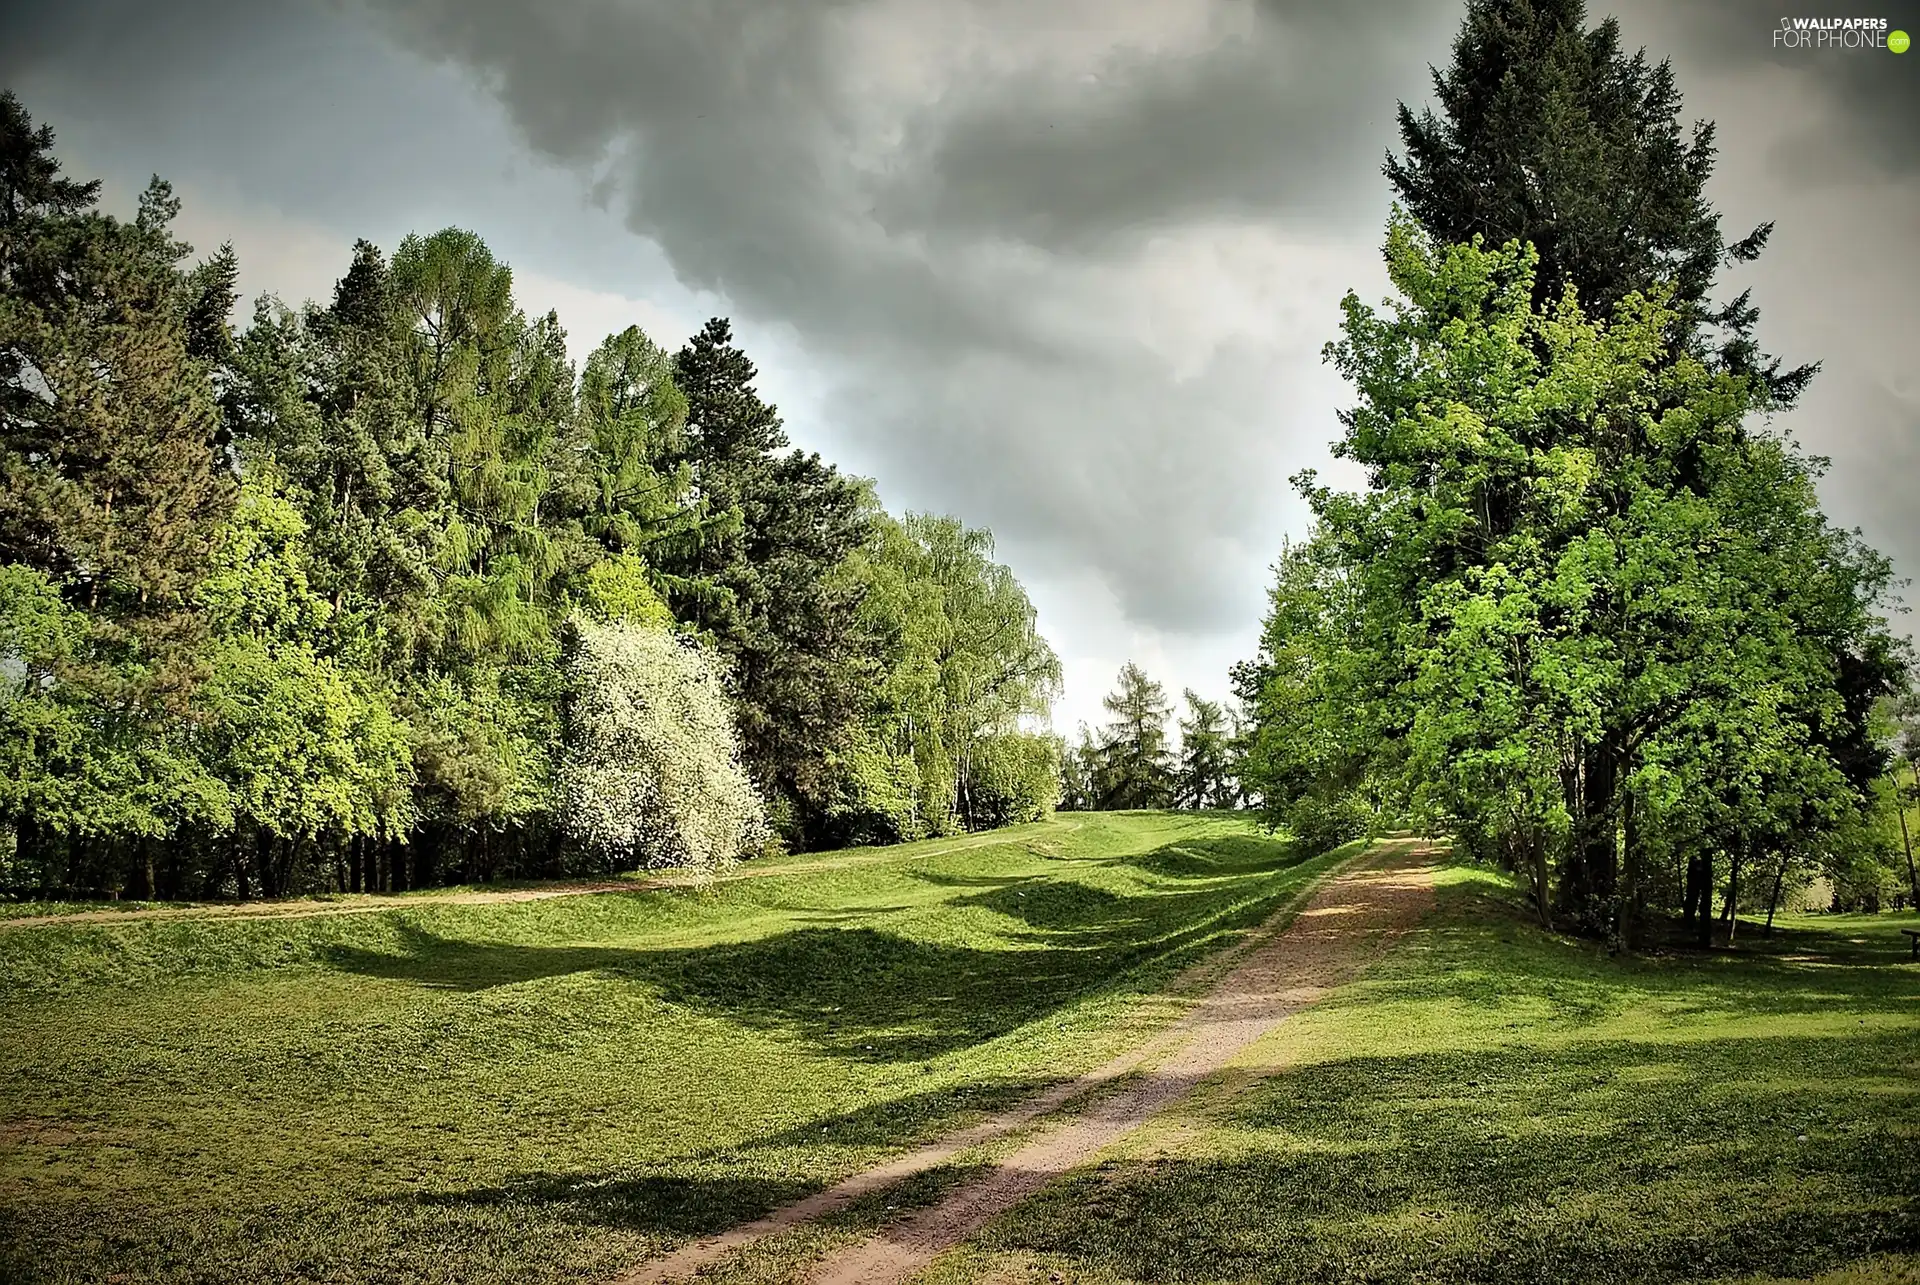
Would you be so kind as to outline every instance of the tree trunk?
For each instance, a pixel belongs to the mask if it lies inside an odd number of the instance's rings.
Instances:
[[[1707,851],[1699,856],[1700,866],[1697,899],[1696,940],[1699,946],[1706,948],[1712,946],[1713,917],[1712,902],[1713,897],[1715,857],[1713,851]]]
[[[1568,815],[1574,819],[1573,829],[1568,837],[1562,862],[1557,901],[1561,913],[1578,919],[1579,910],[1585,901],[1588,883],[1580,819],[1584,813],[1581,770],[1578,764],[1562,771],[1563,798]]]
[[[1783,886],[1784,877],[1790,858],[1790,854],[1783,849],[1770,896],[1767,917],[1762,935],[1771,936],[1775,914]]]
[[[133,891],[135,899],[149,901],[158,899],[153,840],[144,837],[136,841],[135,860],[135,873],[139,876]]]
[[[1726,945],[1731,946],[1734,941],[1737,929],[1737,900],[1743,853],[1737,850],[1732,855],[1732,864],[1728,889],[1722,917],[1726,930]]]
[[[256,843],[256,852],[262,896],[266,898],[272,898],[279,895],[279,891],[275,883],[276,869],[274,858],[274,838],[271,832],[263,828],[258,831]]]
[[[1613,902],[1617,889],[1618,844],[1615,806],[1619,780],[1616,739],[1609,735],[1594,749],[1585,768],[1586,780],[1583,790],[1584,815],[1582,829],[1585,850],[1584,856],[1592,918],[1598,923],[1614,923],[1619,913]]]
[[[1910,890],[1913,908],[1920,911],[1920,875],[1917,875],[1912,839],[1906,817],[1905,800],[1901,798],[1897,775],[1890,773],[1895,783],[1895,802],[1900,824],[1906,861],[1909,873]],[[1920,761],[1916,761],[1913,766],[1916,795],[1920,795]]]
[[[1552,930],[1552,920],[1548,884],[1548,870],[1546,845],[1537,833],[1531,836],[1527,857],[1529,870],[1534,887],[1535,899],[1543,928]]]
[[[1622,791],[1621,810],[1624,855],[1623,868],[1623,885],[1619,914],[1619,938],[1623,949],[1632,950],[1641,944],[1643,912],[1641,857],[1637,820],[1631,791]]]

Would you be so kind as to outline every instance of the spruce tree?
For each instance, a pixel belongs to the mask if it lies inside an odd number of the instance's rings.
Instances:
[[[868,540],[869,519],[863,486],[810,453],[790,451],[776,409],[763,401],[753,386],[757,369],[733,342],[729,322],[715,318],[675,356],[674,379],[687,402],[684,456],[706,519],[700,540],[661,551],[676,615],[710,636],[729,666],[746,759],[788,840],[806,842],[827,808],[831,784],[821,773],[822,751],[840,747],[872,703],[878,647],[860,620],[861,582],[846,571],[847,560]]]
[[[1718,214],[1704,194],[1716,157],[1712,122],[1681,128],[1682,100],[1669,62],[1650,63],[1644,50],[1625,54],[1615,18],[1588,29],[1584,0],[1471,0],[1447,70],[1431,72],[1441,113],[1397,108],[1405,158],[1387,155],[1384,171],[1410,214],[1439,242],[1531,243],[1540,257],[1535,302],[1557,297],[1570,282],[1589,315],[1607,317],[1622,297],[1662,280],[1672,282],[1685,341],[1713,348],[1720,362],[1737,373],[1762,372],[1775,406],[1790,406],[1811,379],[1816,366],[1787,369],[1758,353],[1751,335],[1758,316],[1746,293],[1718,308],[1708,299],[1718,273],[1727,262],[1750,261],[1762,252],[1773,225],[1763,224],[1734,244],[1723,242]]]
[[[0,94],[0,497],[0,560],[37,569],[92,615],[103,641],[114,640],[145,684],[176,686],[187,677],[192,620],[187,601],[233,501],[233,477],[216,449],[219,423],[211,379],[212,349],[195,352],[194,303],[203,342],[223,279],[230,279],[231,252],[190,273],[179,268],[190,250],[169,233],[179,202],[157,177],[141,199],[139,217],[129,224],[93,209],[97,186],[61,178],[49,130],[37,128],[15,98]]]
[[[1134,809],[1166,807],[1173,801],[1174,765],[1165,725],[1173,711],[1162,686],[1131,660],[1119,671],[1117,688],[1103,699],[1103,706],[1115,719],[1104,728],[1100,768],[1096,774],[1096,795],[1101,809]]]

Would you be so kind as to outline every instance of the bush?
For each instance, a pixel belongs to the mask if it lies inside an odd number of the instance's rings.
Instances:
[[[568,668],[572,686],[567,723],[567,758],[561,772],[564,826],[575,839],[592,848],[631,855],[641,865],[717,870],[768,843],[766,812],[741,763],[733,722],[713,659],[692,642],[661,629],[575,618],[568,627]]]
[[[967,821],[970,828],[979,829],[1036,820],[1051,813],[1060,801],[1062,748],[1057,737],[1024,733],[1008,733],[984,739],[973,748],[970,766]]]
[[[1353,795],[1322,796],[1310,793],[1296,800],[1281,811],[1285,826],[1308,852],[1318,854],[1369,833],[1374,817],[1373,810],[1365,801]]]

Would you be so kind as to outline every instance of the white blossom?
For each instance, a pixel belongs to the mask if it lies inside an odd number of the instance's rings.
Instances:
[[[570,672],[573,693],[568,722],[568,757],[561,774],[566,828],[580,842],[605,851],[631,854],[640,865],[686,867],[710,873],[731,863],[746,851],[767,841],[765,809],[741,763],[733,719],[713,659],[693,642],[659,628],[576,619],[571,622]]]

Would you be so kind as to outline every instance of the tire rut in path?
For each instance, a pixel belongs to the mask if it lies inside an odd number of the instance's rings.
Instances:
[[[1078,1116],[1050,1126],[929,1207],[907,1215],[865,1242],[828,1254],[805,1277],[815,1285],[875,1285],[902,1280],[1047,1183],[1073,1169],[1187,1094],[1284,1019],[1360,973],[1425,912],[1432,900],[1431,849],[1400,843],[1366,856],[1320,885],[1290,924],[1253,948],[1181,1018],[1160,1033],[1094,1071],[1039,1094],[1014,1108],[723,1234],[699,1240],[617,1279],[614,1285],[658,1285],[685,1277],[760,1238],[834,1212],[875,1191],[937,1166],[965,1150],[1041,1120],[1076,1098],[1153,1064],[1148,1072]]]

